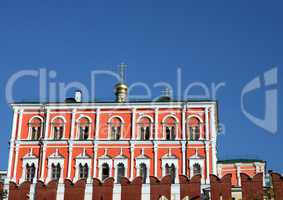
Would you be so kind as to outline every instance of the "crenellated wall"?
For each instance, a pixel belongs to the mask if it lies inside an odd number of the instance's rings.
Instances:
[[[93,179],[90,184],[85,180],[80,180],[74,183],[69,180],[65,180],[64,184],[61,186],[55,180],[46,185],[42,182],[33,183],[25,182],[20,185],[11,182],[9,186],[9,200],[23,199],[48,200],[73,200],[82,200],[86,199],[99,200],[178,200],[185,200],[190,199],[199,200],[205,197],[206,193],[208,199],[215,200],[231,200],[233,196],[236,200],[241,199],[245,200],[258,199],[264,199],[264,195],[265,191],[273,190],[275,196],[271,199],[278,200],[282,200],[283,188],[283,177],[275,173],[271,173],[273,187],[269,188],[263,188],[263,174],[258,174],[253,177],[250,177],[245,174],[241,174],[242,187],[240,188],[242,197],[235,198],[233,195],[233,190],[235,189],[231,184],[231,175],[226,175],[220,179],[220,178],[211,174],[211,185],[209,185],[205,188],[201,187],[201,176],[196,176],[191,179],[183,175],[179,176],[180,184],[171,184],[171,176],[164,176],[161,180],[155,177],[150,177],[150,184],[142,184],[142,178],[138,177],[131,181],[123,177],[121,180],[121,184],[115,184],[113,178],[109,178],[102,182],[97,179]],[[58,188],[63,186],[63,195],[61,195]],[[88,184],[91,186],[90,191],[90,194],[87,188]]]

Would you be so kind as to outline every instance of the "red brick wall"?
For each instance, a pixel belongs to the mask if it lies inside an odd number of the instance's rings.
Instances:
[[[263,194],[264,196],[263,187],[263,174],[261,173],[256,175],[252,178],[245,174],[241,174],[242,193],[242,199],[245,200],[250,200],[254,199],[259,200],[263,200]]]
[[[190,180],[185,176],[181,175],[180,177],[179,175],[180,185],[180,195],[181,199],[185,198],[187,196],[190,198],[188,199],[200,200],[201,194],[200,184],[201,184],[201,175],[195,176]]]
[[[275,197],[276,200],[283,200],[283,178],[280,174],[276,173],[271,173],[272,181]]]
[[[84,180],[80,180],[74,184],[69,180],[65,180],[65,188],[64,199],[67,200],[84,200],[85,189],[86,185],[86,181]]]
[[[151,196],[151,200],[160,200],[158,199],[162,196],[164,196],[169,200],[171,200],[171,177],[169,176],[165,176],[161,181],[155,177],[150,177],[150,184]]]
[[[36,185],[36,190],[35,199],[38,200],[56,200],[57,190],[57,183],[58,182],[54,181],[49,182],[46,186],[43,182],[39,181]]]
[[[221,179],[214,175],[210,175],[211,189],[211,199],[214,200],[219,200],[222,195],[223,200],[230,200],[232,199],[231,190],[231,174],[227,174],[229,175],[226,175]]]
[[[100,180],[96,179],[93,179],[93,200],[111,200],[113,196],[113,190],[114,180],[113,178],[109,178],[105,180],[104,183],[101,183]]]
[[[141,200],[141,196],[142,182],[142,178],[140,177],[136,177],[132,182],[130,181],[126,178],[122,178],[121,181],[121,187],[122,185],[121,194],[121,199],[124,200]]]
[[[30,186],[30,182],[26,182],[22,183],[22,184],[18,186],[14,183],[10,183],[9,188],[9,198],[7,199],[12,200],[28,200],[29,198]]]
[[[2,193],[4,189],[4,187],[3,183],[0,183],[0,193]]]

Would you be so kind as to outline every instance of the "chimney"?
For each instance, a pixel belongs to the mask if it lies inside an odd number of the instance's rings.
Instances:
[[[82,101],[82,92],[80,90],[76,90],[78,91],[75,91],[75,97],[74,97],[76,102],[79,103],[83,102]]]

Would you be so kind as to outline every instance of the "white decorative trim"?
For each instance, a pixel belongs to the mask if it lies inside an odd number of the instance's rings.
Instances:
[[[178,159],[175,155],[171,155],[171,149],[169,149],[169,153],[164,155],[161,159],[162,163],[162,175],[163,177],[166,176],[166,164],[168,164],[170,166],[174,165],[176,171],[175,172],[175,183],[179,183],[179,177],[178,179],[179,172]]]
[[[193,173],[194,165],[197,164],[201,167],[201,171],[202,183],[206,182],[205,181],[205,179],[204,175],[205,171],[203,170],[205,170],[204,165],[205,167],[205,159],[201,157],[198,156],[197,152],[196,150],[196,154],[190,157],[189,161],[190,171],[190,177],[191,179],[194,175]]]
[[[88,133],[89,134],[88,137],[87,141],[88,140],[92,138],[91,136],[92,126],[92,121],[90,117],[86,115],[80,115],[80,116],[76,121],[76,134],[75,138],[78,139],[80,138],[80,120],[84,118],[88,120],[88,130],[89,128]]]
[[[55,166],[59,164],[61,168],[60,174],[59,183],[63,183],[63,179],[64,165],[64,158],[63,156],[59,154],[58,149],[56,149],[56,152],[52,154],[48,157],[48,174],[45,182],[47,183],[50,182],[52,175],[52,164],[56,165]]]
[[[90,156],[86,154],[85,150],[84,148],[83,153],[82,153],[76,157],[75,166],[75,173],[74,182],[78,181],[79,179],[80,168],[79,167],[80,163],[83,167],[86,163],[88,167],[88,175],[87,182],[89,183],[91,180],[91,160]]]
[[[144,156],[142,152],[142,155],[141,155],[136,158],[136,176],[139,176],[140,174],[140,166],[141,164],[145,164],[147,169],[147,173],[146,182],[148,185],[150,182],[149,175],[150,177],[150,160],[145,154]]]
[[[66,137],[65,133],[66,131],[66,124],[67,122],[64,116],[56,116],[54,117],[53,117],[50,123],[51,125],[51,135],[49,139],[54,139],[54,126],[53,124],[56,119],[60,119],[63,120],[63,134],[61,139],[64,140]]]
[[[124,121],[122,117],[117,115],[113,115],[115,116],[111,116],[108,120],[107,122],[108,128],[108,140],[111,140],[111,130],[112,132],[111,122],[114,118],[118,118],[121,122],[120,135],[120,139],[124,139],[123,135],[124,127],[125,122]]]
[[[102,182],[102,168],[103,164],[107,164],[109,167],[109,177],[113,177],[112,171],[113,167],[113,162],[111,158],[107,155],[107,148],[105,151],[105,154],[102,156],[98,158],[98,164],[99,174],[99,178]]]
[[[23,157],[22,166],[22,176],[19,181],[20,184],[26,180],[26,165],[32,166],[32,164],[34,164],[35,170],[35,175],[33,181],[33,183],[36,183],[37,182],[38,162],[38,157],[36,157],[33,153],[31,148],[31,151]]]
[[[115,157],[114,160],[114,175],[115,183],[119,183],[117,182],[118,170],[118,166],[119,164],[123,164],[124,166],[125,171],[125,175],[123,176],[128,177],[128,173],[127,175],[128,169],[127,171],[128,167],[128,160],[125,156],[124,158],[122,157]]]
[[[153,138],[153,118],[151,116],[147,115],[140,115],[138,119],[136,124],[132,126],[134,126],[137,125],[138,129],[136,137],[136,139],[139,139],[140,141],[141,137],[141,133],[140,131],[142,126],[140,121],[144,118],[150,119],[148,120],[150,121],[148,125],[149,125],[150,132],[150,136],[149,140],[152,140]]]
[[[175,139],[171,139],[174,140],[178,140],[180,138],[179,135],[179,121],[177,117],[174,115],[171,114],[167,115],[163,118],[162,123],[162,129],[163,139],[166,140],[166,123],[167,119],[171,117],[175,119],[175,123],[176,122],[174,126],[175,128]]]

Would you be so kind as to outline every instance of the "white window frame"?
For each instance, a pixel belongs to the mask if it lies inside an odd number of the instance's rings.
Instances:
[[[190,173],[190,178],[192,178],[194,176],[193,171],[193,167],[195,164],[199,164],[201,168],[201,174],[200,174],[202,178],[202,183],[206,182],[205,181],[205,175],[204,177],[205,171],[205,167],[204,169],[205,163],[205,159],[200,157],[198,157],[200,158],[192,157],[189,159]]]
[[[120,119],[121,123],[120,135],[120,139],[124,139],[123,132],[124,134],[124,126],[125,122],[123,118],[122,117],[118,115],[113,115],[115,116],[111,116],[108,120],[107,125],[108,123],[108,140],[112,140],[111,137],[111,133],[112,129],[111,122],[114,118],[116,118]]]
[[[87,181],[88,183],[91,182],[91,158],[87,155],[84,153],[80,154],[80,155],[76,157],[75,166],[75,173],[74,182],[77,182],[80,178],[79,179],[80,169],[80,163],[83,167],[86,163],[88,167],[88,176]]]
[[[125,158],[115,158],[114,161],[114,171],[115,177],[114,175],[115,183],[118,183],[117,179],[118,175],[118,166],[119,164],[123,164],[125,168],[125,177],[128,177],[128,168],[129,168],[128,164],[128,160],[125,156]]]
[[[146,165],[147,171],[146,184],[149,184],[150,182],[150,159],[148,157],[144,156],[142,157],[144,158],[140,157],[141,158],[137,157],[136,160],[136,176],[139,176],[140,174],[140,166],[141,164],[145,164]]]
[[[176,156],[172,155],[169,155],[167,154],[161,158],[162,162],[162,175],[163,177],[166,176],[166,165],[167,163],[170,167],[173,163],[174,164],[176,172],[175,177],[175,184],[179,183],[179,177],[178,179],[179,173],[178,158]]]
[[[202,133],[204,133],[204,122],[202,118],[199,115],[193,114],[191,116],[190,114],[187,118],[186,125],[187,129],[186,127],[187,135],[186,133],[187,139],[188,139],[190,140],[191,136],[190,127],[189,123],[192,118],[197,118],[199,120],[200,124],[199,123],[200,127],[200,135],[199,140],[203,140],[204,136],[203,138]]]
[[[150,125],[150,136],[149,140],[152,140],[153,138],[153,125],[154,121],[152,117],[149,115],[142,114],[138,117],[137,121],[136,126],[137,124],[138,131],[136,137],[136,139],[139,139],[140,141],[141,137],[140,128],[142,127],[141,124],[140,120],[141,121],[144,118],[148,118],[150,122],[149,127]]]
[[[178,140],[180,138],[179,135],[179,122],[178,118],[174,115],[172,114],[168,114],[170,115],[167,115],[163,118],[162,123],[162,128],[163,140],[166,140],[166,127],[168,118],[172,118],[171,117],[175,119],[175,139],[171,141]]]
[[[40,122],[41,126],[41,130],[39,139],[42,138],[43,138],[44,121],[43,117],[37,115],[32,117],[31,117],[28,123],[28,136],[27,140],[31,140],[32,138],[32,127],[29,125],[32,123],[33,119],[37,118],[40,119],[41,123]]]
[[[33,183],[36,183],[37,181],[38,164],[38,157],[37,157],[30,152],[31,153],[29,153],[23,157],[22,168],[23,172],[22,170],[22,175],[19,181],[20,184],[24,182],[25,180],[26,182],[26,165],[28,164],[30,167],[33,163],[35,167],[35,175],[33,181]]]
[[[48,174],[46,179],[46,183],[49,183],[52,179],[52,165],[53,163],[56,167],[59,164],[61,168],[60,174],[59,183],[63,183],[64,179],[63,178],[64,174],[63,176],[64,168],[64,157],[58,153],[58,150],[56,150],[56,152],[52,154],[48,157]]]
[[[63,135],[61,139],[62,140],[66,139],[66,122],[67,122],[64,116],[54,116],[51,121],[50,124],[51,124],[50,128],[51,126],[51,137],[48,139],[54,140],[54,124],[53,126],[54,121],[58,118],[58,119],[62,119],[63,121]]]
[[[91,135],[92,127],[92,121],[90,117],[86,115],[80,115],[80,116],[76,121],[76,137],[74,137],[78,140],[79,140],[80,134],[80,120],[84,118],[86,118],[88,120],[89,124],[89,136],[87,140],[88,140],[92,139]]]
[[[104,163],[108,164],[109,168],[109,177],[113,177],[112,171],[113,167],[113,166],[112,162],[113,163],[111,158],[99,158],[98,160],[99,178],[102,182],[102,167]]]

